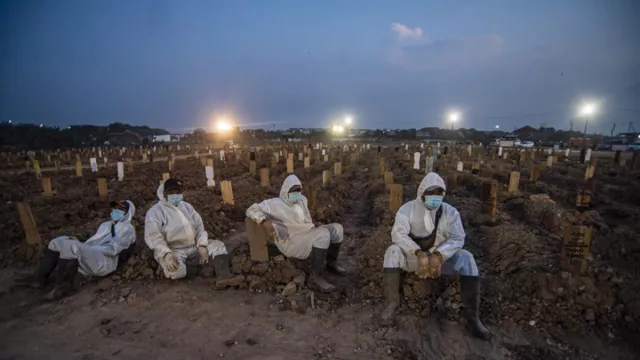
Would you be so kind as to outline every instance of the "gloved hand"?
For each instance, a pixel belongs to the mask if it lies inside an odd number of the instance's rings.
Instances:
[[[208,250],[206,246],[199,246],[198,249],[198,261],[200,265],[202,265],[208,263],[209,259],[209,257]]]
[[[164,256],[165,264],[166,269],[170,272],[174,272],[178,270],[179,265],[177,260],[171,251]]]
[[[430,273],[429,272],[429,260],[426,253],[424,251],[418,250],[415,253],[418,259],[418,268],[416,272],[416,274],[418,277],[423,279],[428,277]]]
[[[270,221],[266,220],[261,223],[261,224],[265,230],[268,238],[268,242],[270,243],[274,243],[278,239],[276,230],[275,229],[273,225]]]
[[[441,254],[437,252],[433,254],[432,254],[429,260],[428,268],[428,272],[429,278],[433,278],[434,279],[440,277],[441,273],[441,268],[443,260],[443,258]]]

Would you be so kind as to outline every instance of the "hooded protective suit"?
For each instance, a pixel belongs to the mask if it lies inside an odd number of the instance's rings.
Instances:
[[[422,200],[423,193],[428,189],[439,187],[446,191],[444,180],[436,173],[432,172],[427,174],[418,187],[416,200],[409,201],[400,208],[396,215],[391,235],[393,244],[385,252],[384,268],[400,268],[409,272],[415,272],[418,268],[418,260],[414,253],[421,248],[412,238],[422,238],[430,235],[436,227],[435,220],[438,209],[429,210]],[[433,246],[429,249],[430,253],[438,252],[443,256],[442,274],[449,275],[456,273],[469,276],[478,276],[478,270],[472,254],[461,248],[464,246],[465,234],[461,219],[457,210],[449,204],[443,202],[441,206],[442,210]]]
[[[122,219],[116,222],[112,221],[108,221],[101,224],[97,231],[93,236],[83,243],[73,237],[65,236],[55,238],[49,243],[48,248],[53,251],[59,252],[61,259],[78,259],[78,271],[84,275],[93,276],[104,276],[109,274],[116,270],[119,258],[118,255],[135,243],[136,239],[135,229],[131,223],[132,218],[135,213],[135,205],[131,202],[127,200],[129,207],[128,211]]]
[[[278,236],[275,244],[284,256],[302,259],[307,259],[313,247],[324,249],[329,248],[330,243],[341,243],[343,239],[343,227],[337,223],[315,227],[310,216],[307,199],[303,196],[301,201],[295,203],[288,200],[289,190],[296,185],[302,185],[299,179],[294,175],[289,175],[285,180],[281,188],[279,198],[268,199],[258,204],[254,204],[246,210],[246,216],[259,223],[268,219],[273,225]]]
[[[145,218],[145,242],[154,253],[155,258],[163,268],[166,277],[172,279],[184,278],[187,274],[185,261],[197,257],[197,246],[207,246],[209,256],[213,257],[227,253],[224,243],[219,240],[210,240],[206,231],[201,217],[191,204],[182,200],[176,207],[167,201],[164,194],[164,186],[162,183],[157,190],[159,202],[147,211]],[[167,270],[164,258],[169,252],[173,253],[179,265],[175,273]]]

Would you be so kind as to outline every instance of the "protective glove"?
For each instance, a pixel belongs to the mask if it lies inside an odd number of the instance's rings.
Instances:
[[[418,250],[415,253],[418,259],[418,270],[415,272],[418,277],[423,279],[429,277],[430,272],[429,267],[429,260],[426,253],[424,251]]]
[[[428,269],[428,277],[434,279],[440,277],[441,273],[441,268],[443,260],[443,258],[441,254],[437,252],[433,254],[432,254],[429,260]]]
[[[198,249],[198,260],[200,265],[202,265],[208,263],[209,259],[209,257],[208,250],[206,246],[199,246]]]
[[[174,272],[178,270],[179,265],[177,260],[171,251],[164,256],[165,264],[166,269],[170,272]]]
[[[265,230],[268,238],[268,243],[272,243],[271,244],[275,243],[277,239],[278,239],[276,230],[271,222],[267,220],[268,221],[263,221],[261,224]]]

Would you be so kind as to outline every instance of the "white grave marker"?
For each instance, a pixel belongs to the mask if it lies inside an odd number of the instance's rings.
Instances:
[[[117,162],[117,171],[118,181],[123,181],[124,175],[124,166],[123,162]]]
[[[420,168],[420,163],[419,165],[420,159],[420,154],[419,152],[415,152],[414,155],[414,169],[419,170]]]
[[[94,172],[94,173],[98,171],[98,167],[96,158],[92,157],[91,159],[90,157],[90,164],[92,172]]]
[[[212,166],[207,166],[206,165],[205,170],[207,181],[207,187],[214,187],[215,185],[214,174],[214,170]]]

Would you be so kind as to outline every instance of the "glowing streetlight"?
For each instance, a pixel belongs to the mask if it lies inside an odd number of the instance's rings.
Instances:
[[[496,125],[495,128],[498,129],[500,128],[500,125]]]
[[[12,124],[12,120],[8,120],[8,123],[11,124]]]
[[[583,134],[583,138],[582,142],[583,144],[583,148],[585,147],[586,137],[586,135],[588,123],[589,118],[593,118],[593,117],[597,111],[597,106],[594,102],[591,102],[583,104],[579,111],[579,115],[585,117],[585,126]]]
[[[43,127],[43,123],[42,125],[41,123],[39,127],[42,128]]]
[[[454,124],[458,121],[459,117],[459,113],[457,112],[453,112],[448,115],[449,122],[451,122],[452,130],[454,130]]]
[[[227,132],[231,130],[231,124],[225,120],[219,120],[216,124],[216,129],[220,132]]]
[[[580,110],[580,115],[583,116],[591,116],[595,113],[597,109],[596,104],[592,103],[587,103],[583,105]]]
[[[347,125],[351,125],[353,121],[353,120],[352,116],[346,116],[345,119],[345,124]]]

